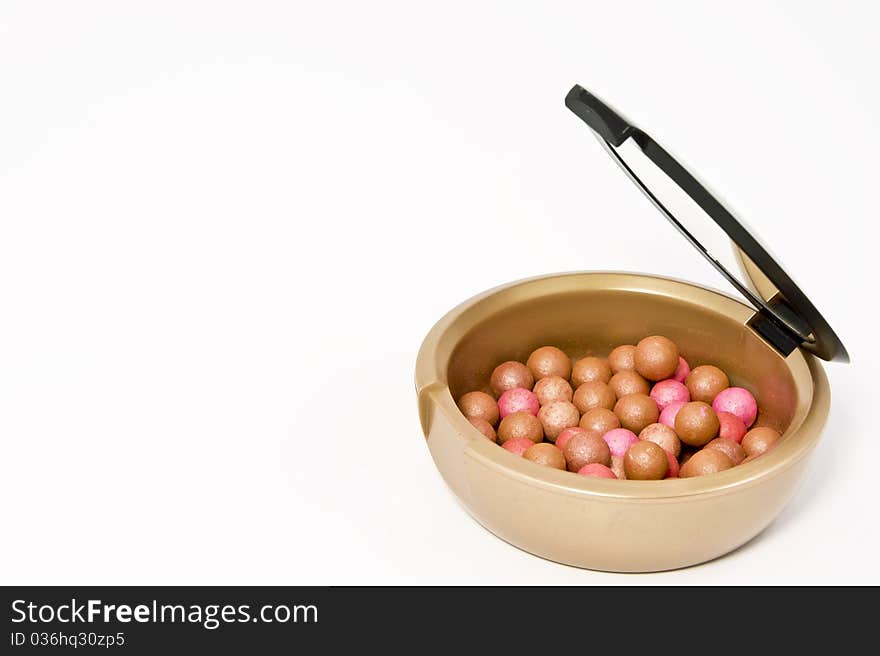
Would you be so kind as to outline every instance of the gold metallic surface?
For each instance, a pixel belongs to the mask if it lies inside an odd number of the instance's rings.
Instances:
[[[772,299],[778,292],[778,290],[760,268],[739,248],[734,246],[733,251],[747,287],[765,301]]]
[[[421,423],[431,455],[447,484],[474,517],[496,535],[522,549],[551,560],[592,569],[629,572],[666,570],[697,564],[725,554],[758,534],[774,519],[797,488],[830,409],[830,388],[817,359],[799,350],[784,359],[745,325],[754,311],[731,297],[693,284],[639,274],[611,273],[575,273],[549,276],[514,283],[485,292],[455,307],[434,326],[422,344],[416,364],[416,383]],[[756,394],[761,412],[758,422],[785,432],[778,448],[757,460],[708,477],[654,481],[622,481],[583,477],[533,464],[486,440],[458,411],[454,399],[464,392],[486,386],[495,364],[512,359],[524,361],[536,346],[554,344],[575,358],[590,354],[605,355],[617,344],[632,343],[649,334],[663,334],[676,341],[691,366],[715,363],[729,374],[732,384],[746,386]]]

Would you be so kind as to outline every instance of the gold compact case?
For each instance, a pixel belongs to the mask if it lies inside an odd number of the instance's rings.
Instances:
[[[465,301],[444,315],[427,334],[417,357],[415,379],[421,425],[433,460],[448,486],[477,521],[503,540],[541,557],[574,566],[605,571],[642,572],[675,569],[712,560],[751,540],[774,520],[800,484],[829,413],[831,390],[819,359],[848,362],[847,351],[824,318],[769,253],[711,192],[655,141],[590,92],[577,85],[566,96],[566,105],[593,130],[599,141],[653,203],[741,294],[741,299],[692,283],[644,274],[613,272],[581,272],[549,275],[503,285]],[[587,354],[605,356],[618,344],[634,344],[647,335],[663,335],[675,341],[691,367],[712,363],[726,371],[732,384],[752,391],[761,410],[761,423],[783,433],[779,446],[761,457],[719,473],[700,477],[652,481],[612,480],[582,476],[534,464],[487,440],[460,412],[455,401],[467,391],[485,389],[495,366],[507,360],[525,361],[532,350],[543,345],[556,345],[575,360]],[[736,266],[726,267],[706,245],[705,235],[713,231],[733,245]],[[700,221],[685,220],[682,208],[700,210]]]

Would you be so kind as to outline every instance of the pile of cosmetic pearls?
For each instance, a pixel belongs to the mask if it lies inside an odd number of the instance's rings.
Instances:
[[[720,472],[762,456],[776,446],[782,435],[769,426],[754,426],[759,411],[755,397],[747,389],[731,386],[727,375],[718,367],[706,363],[691,369],[673,340],[657,335],[644,338],[635,345],[620,345],[606,357],[587,356],[573,362],[565,352],[551,345],[535,349],[525,362],[506,361],[494,368],[487,389],[465,393],[458,401],[459,408],[477,431],[503,448],[537,464],[601,478],[644,480],[701,476]]]

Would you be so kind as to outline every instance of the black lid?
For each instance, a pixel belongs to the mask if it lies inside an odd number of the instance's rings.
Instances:
[[[798,286],[748,229],[701,183],[653,139],[597,97],[579,85],[575,85],[565,98],[565,105],[586,123],[615,160],[646,195],[704,257],[741,292],[757,311],[748,324],[785,356],[800,346],[825,360],[848,362],[849,357],[845,348],[828,323]],[[752,290],[720,263],[682,222],[680,213],[676,216],[647,185],[624,157],[621,148],[631,140],[638,150],[689,197],[737,247],[743,271],[752,284]]]

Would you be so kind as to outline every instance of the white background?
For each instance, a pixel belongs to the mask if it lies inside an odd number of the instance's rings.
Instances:
[[[880,152],[877,21],[872,3],[741,2],[728,10],[708,3],[579,3],[301,3],[3,3],[0,22],[0,582],[40,584],[669,583],[879,583],[877,385],[877,159]],[[561,101],[574,81],[594,89],[683,157],[755,227],[841,334],[854,363],[826,366],[835,393],[831,417],[806,484],[771,529],[732,555],[702,566],[656,575],[616,575],[577,570],[532,557],[491,536],[468,516],[441,482],[420,433],[413,387],[414,359],[424,334],[449,308],[483,289],[527,276],[582,268],[648,271],[729,289],[637,192]]]

